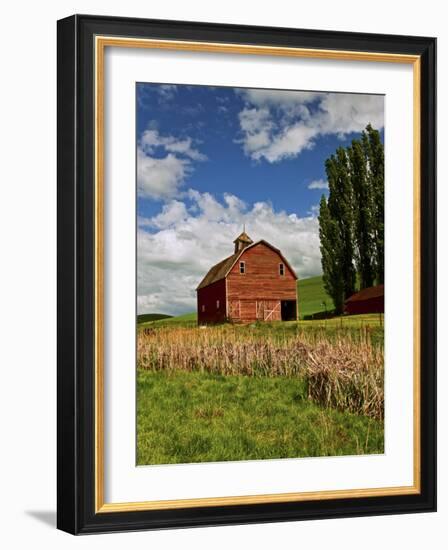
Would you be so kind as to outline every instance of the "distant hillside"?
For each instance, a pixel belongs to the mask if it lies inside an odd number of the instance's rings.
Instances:
[[[183,315],[172,317],[174,316],[159,315],[157,319],[148,319],[144,321],[138,322],[140,327],[156,325],[156,326],[165,325],[173,325],[177,324],[188,325],[192,324],[196,325],[197,321],[197,312],[191,312]]]
[[[172,318],[172,316],[164,314],[158,313],[149,313],[147,314],[142,314],[137,316],[137,323],[139,324],[147,322],[160,320],[163,319],[167,319]]]
[[[325,306],[321,304],[325,301],[328,312],[334,309],[333,301],[329,295],[325,291],[323,284],[322,276],[317,276],[311,278],[299,280],[298,283],[299,305],[299,311],[300,319],[302,319],[306,316],[322,312],[325,312]]]
[[[166,321],[167,323],[174,324],[178,322],[182,322],[183,323],[187,321],[191,321],[196,323],[197,319],[197,313],[195,312],[191,312],[179,316],[173,317]]]

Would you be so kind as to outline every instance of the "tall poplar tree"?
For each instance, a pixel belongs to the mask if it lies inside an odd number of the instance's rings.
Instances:
[[[373,286],[375,271],[373,263],[374,259],[374,233],[372,213],[372,192],[368,175],[368,163],[366,155],[365,144],[367,137],[364,133],[361,140],[353,140],[351,147],[348,148],[348,154],[350,161],[350,173],[351,185],[353,193],[353,201],[352,206],[355,238],[357,251],[355,258],[361,288]]]
[[[326,198],[322,195],[320,203],[319,218],[319,232],[321,257],[323,272],[323,282],[325,290],[332,299],[334,304],[336,313],[339,314],[343,312],[344,298],[344,279],[340,263],[342,244],[339,229],[335,220],[331,217]]]
[[[337,313],[342,313],[344,301],[355,291],[356,275],[353,259],[354,254],[353,229],[352,191],[349,170],[349,160],[346,150],[341,147],[327,160],[325,165],[329,187],[329,196],[328,201],[322,196],[319,218],[323,275],[324,285],[328,293],[332,297]]]
[[[369,124],[363,134],[363,141],[367,156],[369,169],[368,174],[372,197],[372,217],[374,248],[374,262],[376,283],[380,284],[384,283],[384,147],[381,141],[379,132]]]
[[[328,205],[330,216],[336,223],[340,240],[340,257],[339,261],[342,274],[344,278],[344,300],[351,296],[355,292],[356,276],[355,268],[353,262],[354,249],[353,232],[353,195],[351,185],[349,170],[349,161],[347,153],[343,147],[339,147],[336,152],[336,155],[327,160],[326,165],[327,178],[330,192],[328,201]]]

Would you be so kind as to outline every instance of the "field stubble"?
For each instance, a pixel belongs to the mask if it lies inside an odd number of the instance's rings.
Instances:
[[[298,377],[305,382],[309,399],[322,406],[367,416],[381,421],[384,416],[384,354],[381,337],[373,339],[368,326],[355,330],[338,330],[326,331],[319,328],[284,330],[262,326],[234,326],[225,325],[201,329],[196,327],[164,327],[139,330],[137,347],[138,368],[158,372],[202,372],[221,375],[236,375],[264,377]]]

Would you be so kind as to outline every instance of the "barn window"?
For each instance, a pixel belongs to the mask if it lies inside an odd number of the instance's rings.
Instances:
[[[220,306],[220,302],[218,299],[216,302],[216,307],[218,310]]]
[[[284,276],[285,274],[284,264],[282,263],[280,263],[279,266],[279,272],[280,276]]]
[[[202,313],[206,312],[205,311],[205,305],[203,304],[201,308]]]
[[[242,261],[240,263],[240,274],[245,274],[245,263],[246,262]]]

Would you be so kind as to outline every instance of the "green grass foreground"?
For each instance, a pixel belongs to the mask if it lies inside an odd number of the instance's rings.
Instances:
[[[185,372],[181,371],[157,372],[138,369],[137,382],[137,462],[140,465],[307,457],[370,454],[384,453],[383,423],[367,417],[321,407],[308,400],[305,382],[298,377],[255,377],[212,374],[204,372]]]

